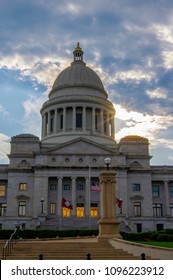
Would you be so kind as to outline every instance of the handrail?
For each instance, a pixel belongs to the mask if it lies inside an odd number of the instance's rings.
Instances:
[[[16,227],[14,231],[11,235],[10,237],[6,242],[3,248],[2,256],[2,260],[6,260],[6,257],[10,255],[12,251],[14,243],[16,243],[16,237],[14,240],[13,238],[18,230],[18,227]]]

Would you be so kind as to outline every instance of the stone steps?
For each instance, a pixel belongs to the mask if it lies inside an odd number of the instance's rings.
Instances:
[[[45,260],[86,260],[87,253],[91,253],[91,259],[96,260],[118,260],[141,259],[134,256],[121,249],[115,249],[107,242],[98,242],[97,238],[92,239],[92,238],[88,240],[83,239],[70,241],[71,240],[65,241],[61,240],[41,241],[18,241],[13,250],[12,253],[8,259],[15,260],[31,260],[38,259],[40,254],[43,254]]]

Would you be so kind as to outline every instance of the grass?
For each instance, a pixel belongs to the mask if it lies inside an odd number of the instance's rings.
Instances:
[[[173,242],[167,242],[153,241],[138,241],[137,243],[148,245],[160,247],[171,248],[173,248]]]

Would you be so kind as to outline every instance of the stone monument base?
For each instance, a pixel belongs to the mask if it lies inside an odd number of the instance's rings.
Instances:
[[[100,218],[102,219],[98,222],[99,226],[99,230],[98,241],[106,240],[114,238],[122,238],[119,232],[119,225],[120,223],[117,218]]]

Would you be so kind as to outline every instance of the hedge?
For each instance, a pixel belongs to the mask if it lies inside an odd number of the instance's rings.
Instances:
[[[26,229],[24,230],[19,230],[16,237],[19,238],[27,239],[44,238],[68,237],[87,236],[97,236],[99,232],[98,230],[52,230],[42,229],[44,230],[38,229],[34,230],[30,229]],[[1,229],[0,232],[0,239],[9,239],[14,230],[5,230]]]
[[[121,232],[123,239],[131,241],[144,241],[148,240],[159,241],[173,241],[173,229],[164,229],[166,230],[156,231],[142,232],[138,233],[134,232]]]

